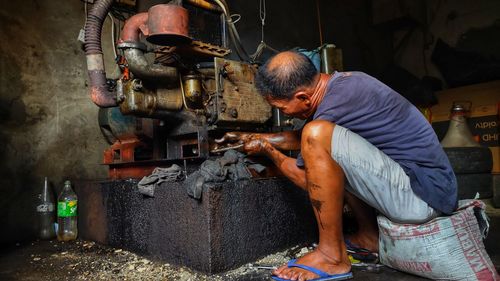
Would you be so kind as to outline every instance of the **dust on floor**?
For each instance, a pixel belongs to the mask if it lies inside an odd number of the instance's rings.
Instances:
[[[0,280],[73,280],[139,280],[220,281],[233,280],[237,281],[264,280],[270,280],[270,270],[255,269],[250,263],[225,273],[213,275],[208,275],[182,267],[173,265],[153,259],[146,258],[122,249],[111,248],[88,241],[77,240],[73,242],[43,241],[37,241],[29,243],[18,244],[2,251],[0,257]],[[422,280],[420,278],[398,272],[387,267],[380,270],[353,269],[355,276],[355,280]],[[253,263],[254,264],[274,266],[284,264],[291,258],[299,257],[312,249],[311,247],[297,246],[284,251],[267,256]]]

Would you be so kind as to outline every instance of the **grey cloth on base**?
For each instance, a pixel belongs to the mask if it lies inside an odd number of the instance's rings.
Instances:
[[[154,192],[156,187],[160,184],[164,182],[171,182],[180,180],[184,178],[184,174],[182,168],[174,163],[171,167],[167,168],[158,168],[160,167],[155,168],[152,174],[148,176],[142,178],[138,184],[138,188],[140,193],[147,196],[154,197]]]
[[[245,163],[247,163],[246,155],[235,150],[229,150],[224,153],[224,156],[215,160],[207,160],[202,163],[200,169],[189,175],[184,183],[187,191],[188,195],[196,199],[201,199],[203,187],[206,182],[222,182],[229,178],[229,179],[234,181],[242,179],[249,179],[251,175],[247,168]],[[249,165],[257,171],[262,171],[265,167],[258,164]]]

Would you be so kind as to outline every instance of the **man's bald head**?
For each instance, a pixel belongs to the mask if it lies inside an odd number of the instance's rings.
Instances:
[[[277,54],[268,60],[264,65],[260,67],[256,76],[256,86],[258,90],[262,95],[269,96],[276,99],[290,99],[296,90],[302,87],[309,87],[314,81],[314,79],[318,73],[314,65],[308,57],[300,53],[292,51],[286,51]]]
[[[301,58],[301,54],[293,51],[285,51],[280,53],[279,53],[272,57],[268,60],[269,64],[268,65],[269,70],[275,69],[277,67],[294,67]]]

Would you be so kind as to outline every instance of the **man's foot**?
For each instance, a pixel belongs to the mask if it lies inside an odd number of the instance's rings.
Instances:
[[[379,249],[378,239],[378,235],[362,234],[357,233],[350,235],[346,235],[346,240],[348,240],[354,245],[358,247],[366,249],[374,253],[378,253]]]
[[[335,261],[329,257],[328,257],[317,249],[296,260],[296,264],[301,264],[309,266],[320,270],[325,272],[329,274],[338,274],[347,273],[351,271],[351,266],[346,253],[342,254],[342,261]],[[302,269],[293,267],[288,269],[287,264],[273,271],[273,274],[283,279],[304,281],[314,279],[319,277],[319,276],[309,271]]]

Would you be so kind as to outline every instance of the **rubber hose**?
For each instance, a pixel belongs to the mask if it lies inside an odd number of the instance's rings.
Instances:
[[[88,54],[102,54],[101,39],[101,34],[102,28],[104,21],[113,2],[113,0],[100,0],[95,3],[92,8],[87,17],[87,20],[85,26],[85,52],[88,56]]]
[[[85,26],[85,45],[84,43],[87,65],[87,70],[89,78],[89,90],[92,101],[100,107],[113,107],[117,106],[117,99],[115,90],[110,90],[106,83],[107,81],[104,65],[101,43],[101,32],[104,21],[111,7],[113,0],[98,0],[93,6],[87,17],[87,20]]]

